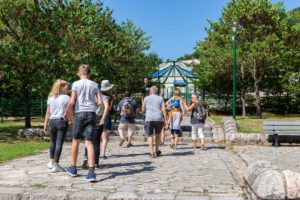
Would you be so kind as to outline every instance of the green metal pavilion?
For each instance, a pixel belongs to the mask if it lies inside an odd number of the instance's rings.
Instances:
[[[167,98],[168,98],[173,95],[176,87],[180,88],[181,92],[185,93],[184,97],[187,102],[188,99],[190,94],[196,92],[196,88],[192,80],[197,78],[196,74],[192,72],[193,69],[195,64],[199,64],[200,62],[199,60],[195,59],[192,60],[178,61],[172,61],[160,64],[157,68],[157,72],[153,73],[151,77],[152,78],[152,82],[155,83],[155,82],[160,86],[160,90],[163,89],[162,94],[161,94],[165,99],[166,95],[166,93],[168,94]]]

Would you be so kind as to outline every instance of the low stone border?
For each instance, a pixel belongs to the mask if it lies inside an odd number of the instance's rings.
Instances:
[[[277,166],[273,165],[269,162],[265,161],[258,161],[253,163],[245,170],[244,175],[244,179],[245,183],[248,188],[251,199],[263,199],[267,200],[276,199],[300,199],[300,174],[289,170],[280,170]]]
[[[41,139],[50,140],[50,135],[45,134],[45,132],[40,128],[21,128],[23,129],[19,129],[18,134],[19,137],[23,137],[37,139],[43,140]],[[71,141],[72,139],[72,133],[70,128],[68,128],[68,130],[66,134],[65,140],[67,141]]]
[[[221,120],[221,121],[223,125],[225,137],[225,140],[227,144],[266,144],[268,139],[268,135],[255,133],[246,133],[248,134],[243,133],[239,133],[236,121],[232,118],[230,117],[226,117]]]

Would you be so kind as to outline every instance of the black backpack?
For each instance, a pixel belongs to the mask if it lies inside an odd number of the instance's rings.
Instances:
[[[207,113],[205,108],[201,102],[201,104],[197,103],[195,103],[196,107],[198,112],[194,112],[194,117],[199,120],[204,121],[205,121],[205,120],[207,117]]]

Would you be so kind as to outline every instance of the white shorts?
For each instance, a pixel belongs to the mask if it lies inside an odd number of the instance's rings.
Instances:
[[[197,132],[198,134],[200,139],[204,139],[204,131],[203,133],[204,125],[202,124],[192,124],[192,140],[196,140],[197,138]]]
[[[131,123],[120,123],[118,129],[119,132],[123,131],[123,133],[127,131],[128,132],[128,136],[132,136],[135,132],[135,124]]]

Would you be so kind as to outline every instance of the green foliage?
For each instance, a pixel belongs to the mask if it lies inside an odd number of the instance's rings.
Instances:
[[[91,0],[73,0],[69,1],[45,0],[38,1],[22,0],[13,1],[3,0],[0,4],[0,67],[0,92],[7,97],[18,97],[24,99],[25,105],[26,118],[30,119],[28,104],[29,98],[46,99],[53,82],[59,78],[72,82],[77,79],[77,71],[80,64],[86,63],[91,66],[92,78],[108,79],[116,85],[116,91],[127,89],[134,91],[139,91],[145,75],[151,72],[156,61],[150,56],[145,55],[144,51],[150,48],[150,39],[142,29],[137,27],[130,20],[118,25],[112,17],[112,11],[108,8],[104,8],[100,0],[95,3]],[[30,122],[26,121],[26,126],[30,126]]]
[[[196,84],[200,87],[213,94],[216,98],[231,99],[230,94],[232,94],[232,76],[233,54],[233,43],[232,39],[233,33],[233,20],[238,22],[237,33],[237,47],[236,51],[237,61],[237,90],[241,97],[245,98],[245,93],[255,91],[256,97],[257,117],[261,118],[261,109],[259,91],[264,91],[268,94],[288,93],[295,98],[299,98],[299,38],[300,32],[293,26],[290,14],[286,13],[281,3],[276,5],[272,5],[269,0],[233,0],[224,9],[221,17],[218,22],[213,22],[209,21],[210,26],[207,30],[208,37],[204,40],[197,43],[196,49],[200,55],[201,64],[194,69],[200,78]]]

